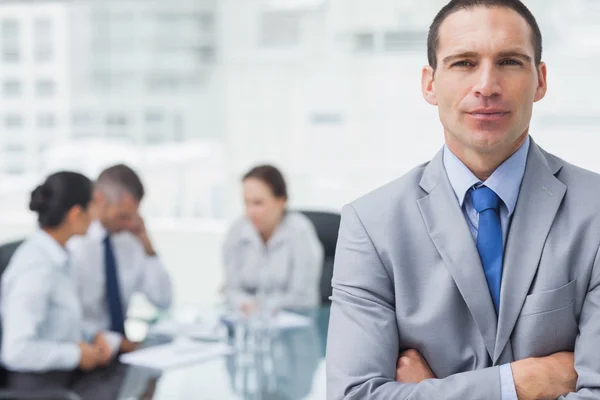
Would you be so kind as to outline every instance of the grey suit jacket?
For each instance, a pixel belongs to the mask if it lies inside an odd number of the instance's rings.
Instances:
[[[544,356],[561,351],[575,351],[575,363],[578,374],[577,391],[565,397],[569,400],[600,400],[600,262],[598,255],[600,240],[600,176],[569,164],[543,150],[532,141],[522,186],[505,247],[499,317],[495,312],[475,244],[444,169],[441,152],[429,163],[418,167],[404,176],[344,207],[334,267],[332,306],[327,351],[327,399],[414,399],[501,400],[499,365],[530,357]],[[438,379],[426,380],[418,384],[406,384],[393,381],[399,352],[415,348],[423,355]]]

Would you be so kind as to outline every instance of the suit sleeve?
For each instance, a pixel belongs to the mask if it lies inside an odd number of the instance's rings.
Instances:
[[[417,384],[405,384],[394,381],[397,361],[402,344],[397,325],[395,306],[395,292],[392,279],[382,262],[371,240],[354,208],[350,205],[343,208],[332,283],[333,291],[327,350],[327,400],[333,400],[446,399],[501,400],[500,367],[494,367],[458,374],[442,379],[430,379]]]
[[[578,379],[576,387],[577,392],[568,395],[559,399],[576,400],[600,400],[600,258],[597,252],[594,264],[588,292],[584,301],[579,322],[579,334],[576,340],[574,356],[575,356],[575,369],[578,375]]]

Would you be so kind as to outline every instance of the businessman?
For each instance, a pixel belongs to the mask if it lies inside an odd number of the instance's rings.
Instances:
[[[428,64],[421,75],[424,100],[437,107],[445,138],[445,147],[428,163],[344,207],[334,268],[332,305],[327,354],[327,399],[407,399],[522,400],[537,399],[600,400],[600,201],[600,176],[569,164],[541,149],[528,134],[533,105],[546,94],[546,65],[541,61],[542,37],[535,18],[519,0],[453,0],[440,11],[430,27],[428,42]]]
[[[94,196],[97,206],[95,218],[85,236],[71,239],[68,244],[75,268],[78,290],[83,309],[83,317],[86,328],[92,331],[107,331],[107,341],[114,355],[135,350],[137,344],[129,340],[125,331],[125,318],[131,297],[136,293],[142,293],[155,306],[162,309],[170,308],[172,298],[172,287],[169,274],[155,251],[145,227],[143,219],[139,216],[139,207],[145,193],[145,189],[138,175],[128,166],[120,164],[109,167],[100,174],[96,182]]]

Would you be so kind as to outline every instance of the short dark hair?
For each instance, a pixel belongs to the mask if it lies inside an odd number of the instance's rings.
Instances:
[[[519,0],[453,0],[441,9],[434,19],[429,29],[427,41],[427,53],[429,65],[435,70],[437,67],[437,51],[439,47],[439,29],[441,25],[448,16],[458,11],[471,9],[477,7],[499,7],[511,9],[518,13],[522,17],[524,18],[532,30],[532,41],[535,52],[534,60],[537,67],[541,63],[542,53],[542,34],[535,18],[529,9]]]
[[[130,194],[138,202],[142,200],[145,194],[145,190],[140,178],[131,168],[123,164],[118,164],[108,168],[101,172],[96,182],[96,186],[102,190],[112,192],[111,194],[120,195],[123,191]]]
[[[66,216],[73,206],[79,206],[86,210],[92,198],[93,185],[91,181],[83,175],[75,172],[63,171],[51,175],[31,193],[31,197],[29,208],[38,214],[38,221],[41,227],[48,228],[55,228],[59,226],[63,223]]]
[[[254,178],[264,182],[268,186],[269,186],[274,196],[278,198],[287,198],[288,196],[286,182],[281,172],[275,167],[271,165],[260,165],[253,168],[243,176],[242,182],[250,178]]]

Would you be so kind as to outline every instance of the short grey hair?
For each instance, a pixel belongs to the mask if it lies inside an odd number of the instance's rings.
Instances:
[[[102,171],[97,180],[95,185],[96,189],[101,191],[111,202],[117,202],[126,194],[130,194],[136,201],[140,202],[143,198],[145,194],[145,190],[140,178],[131,168],[123,164],[117,164]]]

